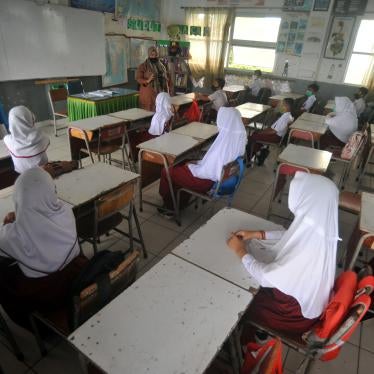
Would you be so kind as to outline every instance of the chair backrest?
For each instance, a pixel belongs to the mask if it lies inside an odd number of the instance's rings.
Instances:
[[[60,101],[65,101],[67,100],[68,92],[66,88],[62,87],[63,88],[53,89],[49,90],[49,95],[51,103],[53,103],[53,104]]]
[[[296,129],[291,129],[289,133],[287,144],[293,139],[297,139],[307,141],[309,142],[310,140],[312,148],[314,148],[314,137],[312,132],[304,130]]]
[[[213,186],[212,191],[213,189],[212,197],[216,198],[227,195],[233,196],[240,184],[244,174],[244,161],[243,157],[238,157],[236,160],[229,163],[224,166],[221,173],[221,177],[219,181]]]
[[[249,343],[247,346],[247,351],[245,356],[243,365],[241,369],[240,374],[282,374],[282,344],[280,338],[273,338],[263,345],[259,345],[256,343]]]
[[[68,95],[73,95],[82,93],[86,92],[84,90],[83,84],[81,80],[75,80],[71,81],[68,81],[67,84]]]
[[[101,297],[99,290],[98,284],[94,283],[80,292],[80,295],[73,298],[73,303],[70,326],[73,331],[83,323],[99,311],[103,307]],[[122,262],[118,266],[117,268],[109,273],[110,290],[106,290],[107,295],[106,304],[115,298],[127,288],[135,281],[137,272],[137,264],[139,256],[139,251],[134,251]]]
[[[276,173],[275,179],[274,182],[272,195],[270,201],[270,203],[275,200],[279,193],[284,187],[287,181],[287,177],[294,176],[297,171],[305,172],[310,174],[310,170],[304,167],[288,163],[281,163],[278,167]]]
[[[122,186],[118,187],[114,190],[105,194],[95,201],[95,217],[97,223],[104,219],[112,216],[126,207],[132,200],[134,196],[135,184],[126,184]]]
[[[202,105],[200,118],[199,121],[200,122],[204,123],[208,123],[209,119],[210,112],[212,108],[213,102],[210,101],[210,102],[205,103]]]
[[[122,122],[117,124],[106,125],[102,127],[99,128],[99,142],[108,142],[116,140],[121,139],[124,137],[125,131],[125,123]]]
[[[267,104],[269,100],[270,96],[271,98],[272,93],[271,89],[267,88],[261,88],[258,93],[257,98],[257,102],[263,104]]]
[[[325,104],[321,100],[317,100],[313,105],[310,111],[311,113],[318,114],[322,115],[324,112],[324,108]]]
[[[370,276],[364,277],[357,285],[357,274],[351,271],[343,272],[337,279],[334,288],[335,293],[325,310],[319,322],[307,339],[308,344],[320,360],[324,361],[328,361],[336,358],[340,351],[343,344],[349,340],[370,306],[371,302],[370,295],[374,288],[374,277]]]

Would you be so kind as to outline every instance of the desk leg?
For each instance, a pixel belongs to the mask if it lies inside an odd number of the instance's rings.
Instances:
[[[362,235],[359,240],[353,253],[351,259],[347,259],[347,260],[345,263],[345,270],[353,270],[358,257],[361,250],[365,241],[370,238],[374,238],[374,234],[370,233],[365,233],[367,234]],[[347,249],[347,258],[349,254]],[[348,267],[347,265],[348,263]]]

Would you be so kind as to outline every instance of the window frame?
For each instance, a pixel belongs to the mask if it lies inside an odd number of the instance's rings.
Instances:
[[[254,72],[255,69],[242,69],[228,66],[229,57],[231,48],[235,46],[242,47],[248,47],[266,49],[274,50],[275,54],[274,63],[271,71],[265,73],[270,74],[270,75],[274,73],[274,68],[276,67],[277,59],[277,54],[276,47],[280,29],[280,25],[279,26],[277,37],[275,42],[268,42],[250,41],[239,39],[233,39],[235,25],[235,21],[237,17],[250,18],[279,18],[281,25],[282,19],[282,15],[278,13],[270,12],[270,14],[259,13],[255,12],[251,13],[245,12],[234,12],[232,16],[230,30],[227,45],[225,56],[224,67],[225,70],[236,72]]]
[[[374,52],[370,53],[364,52],[356,52],[355,53],[354,48],[358,34],[361,23],[364,20],[374,21],[374,16],[371,14],[366,14],[360,17],[357,17],[355,26],[354,27],[354,32],[350,41],[350,48],[349,57],[347,57],[343,80],[342,84],[349,86],[357,87],[361,87],[365,84],[361,83],[352,83],[346,82],[346,79],[349,67],[352,57],[354,54],[359,55],[372,56],[373,61],[374,59]]]

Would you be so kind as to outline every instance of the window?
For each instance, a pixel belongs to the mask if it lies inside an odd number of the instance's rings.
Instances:
[[[362,20],[360,24],[356,39],[348,66],[345,78],[345,83],[360,85],[367,85],[373,73],[374,57],[374,38],[371,37],[374,33],[374,20]]]
[[[252,70],[260,69],[266,72],[272,72],[274,67],[276,52],[275,54],[276,45],[281,19],[280,17],[248,17],[236,16],[229,44],[229,48],[226,67],[228,68]]]

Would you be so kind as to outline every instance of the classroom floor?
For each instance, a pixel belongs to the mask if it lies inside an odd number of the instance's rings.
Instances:
[[[197,211],[192,206],[182,215],[182,227],[159,216],[155,208],[145,205],[143,212],[139,212],[141,226],[149,256],[147,260],[141,259],[139,266],[139,277],[148,270],[197,229],[218,210],[223,207],[223,203],[219,202],[213,205],[207,203]],[[24,363],[18,361],[12,353],[5,338],[0,334],[0,362],[6,374],[30,373],[48,374],[52,372],[56,374],[68,373],[73,374],[83,373],[77,354],[71,347],[57,338],[48,342],[48,353],[46,357],[41,357],[32,335],[9,321],[12,330],[26,357]],[[364,374],[372,373],[374,365],[374,318],[362,323],[348,343],[344,345],[341,353],[338,358],[330,362],[316,362],[311,372],[315,373]],[[262,217],[266,217],[274,175],[273,171],[274,155],[270,155],[264,166],[247,169],[246,175],[234,199],[233,207]],[[52,127],[48,126],[42,129],[50,136],[51,142],[48,154],[50,160],[70,160],[70,155],[67,137],[63,129],[58,138],[54,137]],[[339,215],[340,227],[340,234],[343,240],[340,244],[340,251],[346,244],[357,218],[358,217],[341,211]],[[291,349],[284,348],[284,370],[286,374],[294,373],[302,359],[300,354]],[[127,249],[128,242],[118,234],[113,234],[108,237],[103,238],[100,247],[115,250]],[[148,200],[159,200],[158,189],[158,183],[147,189],[145,193]],[[91,244],[83,244],[83,250],[88,256],[92,256]],[[334,163],[329,176],[338,175],[339,164]],[[347,189],[354,189],[354,183],[347,184]],[[287,221],[273,219],[279,223],[286,225]],[[281,206],[276,208],[284,213],[285,207]],[[353,176],[349,181],[355,181]],[[285,197],[283,204],[287,204]]]

